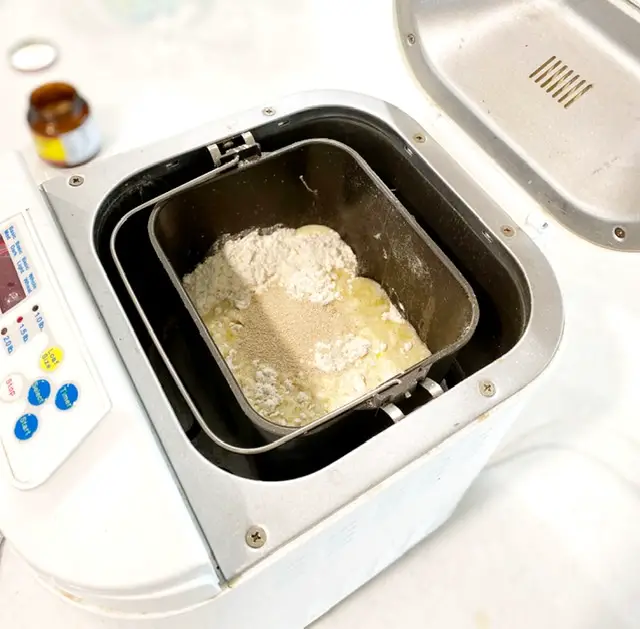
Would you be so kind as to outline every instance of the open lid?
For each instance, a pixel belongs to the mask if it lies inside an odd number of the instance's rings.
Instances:
[[[596,244],[619,250],[640,252],[640,8],[629,0],[549,0],[541,3],[522,0],[396,0],[396,10],[403,48],[414,74],[431,98],[559,221],[576,234]]]

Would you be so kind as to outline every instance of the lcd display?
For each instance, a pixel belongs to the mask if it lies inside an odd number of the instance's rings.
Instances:
[[[0,235],[0,313],[6,313],[13,307],[21,302],[25,297],[25,292],[15,267],[11,258],[10,253],[4,239]]]

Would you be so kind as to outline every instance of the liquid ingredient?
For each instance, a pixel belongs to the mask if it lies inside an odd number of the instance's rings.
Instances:
[[[254,231],[242,237],[228,240],[192,272],[183,278],[183,284],[247,399],[254,409],[268,421],[285,426],[301,426],[344,406],[428,357],[430,352],[378,283],[356,275],[357,261],[353,252],[337,233],[324,226],[310,225],[297,229],[279,228],[266,233]]]

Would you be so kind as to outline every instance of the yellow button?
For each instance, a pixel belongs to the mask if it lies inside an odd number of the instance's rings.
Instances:
[[[54,346],[46,349],[41,355],[40,362],[40,366],[43,371],[52,372],[58,368],[62,362],[64,353],[60,347]]]

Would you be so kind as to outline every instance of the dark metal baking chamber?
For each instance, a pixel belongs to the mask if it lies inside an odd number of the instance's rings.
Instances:
[[[460,347],[453,360],[436,361],[429,373],[446,390],[507,353],[523,334],[530,316],[531,298],[525,277],[513,257],[485,231],[480,220],[403,141],[380,121],[355,110],[344,108],[316,108],[299,113],[287,119],[250,130],[264,152],[276,151],[299,141],[326,138],[340,142],[357,152],[394,194],[425,233],[436,243],[472,287],[479,304],[479,320],[472,337]],[[204,147],[154,166],[127,179],[104,200],[96,219],[94,233],[96,249],[105,271],[158,378],[184,430],[194,447],[212,463],[237,475],[266,480],[291,479],[316,471],[349,452],[393,424],[389,416],[377,409],[352,409],[323,428],[274,451],[252,456],[229,452],[215,444],[203,431],[165,363],[115,265],[110,250],[111,235],[119,221],[131,210],[212,170],[210,153]],[[147,322],[208,425],[227,442],[242,447],[260,447],[266,439],[247,418],[185,306],[154,251],[147,230],[153,204],[128,218],[119,230],[115,244],[122,269]],[[419,388],[395,403],[406,414],[432,400],[428,392]],[[198,261],[211,243],[203,241],[202,247],[189,252],[191,265]],[[302,184],[294,194],[310,194]],[[361,221],[372,220],[363,207]],[[252,193],[247,179],[245,193]],[[350,242],[358,255],[357,243]],[[313,189],[313,182],[305,181]]]

